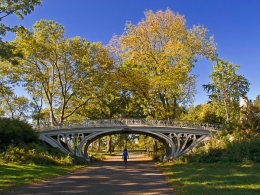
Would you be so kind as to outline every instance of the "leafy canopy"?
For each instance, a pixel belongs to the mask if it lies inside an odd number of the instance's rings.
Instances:
[[[139,96],[145,103],[150,116],[162,118],[171,117],[177,105],[177,99],[192,97],[186,93],[194,94],[195,90],[187,90],[194,80],[189,74],[196,61],[203,57],[213,59],[215,55],[215,47],[213,37],[209,37],[205,28],[201,26],[194,26],[190,29],[186,29],[186,22],[183,16],[174,13],[168,9],[165,11],[159,11],[155,13],[146,10],[144,19],[136,25],[129,23],[126,24],[125,32],[119,37],[113,37],[108,47],[118,68],[118,72],[121,78],[121,82],[137,96]],[[153,110],[157,110],[157,113],[153,113]]]
[[[210,76],[211,80],[210,84],[203,85],[204,89],[209,93],[209,96],[216,111],[218,116],[225,118],[226,123],[239,120],[239,110],[240,112],[239,103],[239,98],[245,97],[249,89],[250,82],[242,75],[236,73],[240,66],[236,65],[218,58],[213,66],[213,70]]]

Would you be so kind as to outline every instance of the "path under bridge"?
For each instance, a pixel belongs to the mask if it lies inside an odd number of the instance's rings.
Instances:
[[[97,120],[90,120],[76,121],[65,124],[52,127],[46,127],[40,130],[39,135],[40,139],[46,142],[52,146],[58,148],[66,153],[85,158],[88,158],[87,148],[95,140],[106,135],[120,134],[124,133],[133,134],[142,134],[150,136],[158,140],[163,143],[166,149],[166,158],[177,157],[187,153],[192,150],[192,148],[212,135],[222,130],[222,126],[219,124],[203,123],[187,121],[165,120],[128,119],[99,119]]]

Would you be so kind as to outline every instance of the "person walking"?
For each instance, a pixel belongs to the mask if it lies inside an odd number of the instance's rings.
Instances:
[[[125,168],[127,168],[127,160],[129,157],[129,155],[126,148],[125,148],[122,155],[122,159],[124,160]]]

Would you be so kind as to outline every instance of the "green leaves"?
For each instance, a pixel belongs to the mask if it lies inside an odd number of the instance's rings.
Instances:
[[[204,89],[209,93],[209,96],[212,101],[212,103],[221,116],[225,118],[228,124],[233,117],[233,120],[237,120],[239,116],[239,97],[245,97],[249,89],[250,82],[242,75],[237,74],[236,72],[239,68],[239,66],[223,60],[218,58],[215,65],[213,65],[213,70],[210,76],[212,82],[206,85],[203,85]]]
[[[15,14],[18,18],[23,19],[25,15],[29,14],[34,10],[34,6],[40,5],[41,4],[41,0],[0,0],[0,22],[1,20],[0,27],[0,57],[4,60],[8,60],[14,65],[18,63],[16,59],[14,58],[18,55],[19,56],[22,54],[18,53],[16,54],[12,52],[14,48],[7,42],[3,42],[1,36],[5,36],[6,32],[9,31],[15,32],[19,30],[21,27],[15,26],[13,27],[7,26],[3,23],[3,19],[8,16],[12,14]]]
[[[251,101],[247,100],[245,100],[246,104],[241,108],[241,112],[240,117],[241,121],[240,126],[239,126],[242,132],[247,138],[251,138],[259,134],[260,130],[260,116],[259,118],[260,113],[260,109],[259,105],[257,101],[258,97],[253,103]]]
[[[99,43],[91,43],[79,37],[69,38],[64,38],[64,27],[56,22],[48,20],[40,20],[34,24],[32,33],[28,30],[21,30],[16,33],[16,39],[12,42],[16,48],[16,52],[22,53],[22,57],[18,58],[19,62],[23,67],[23,69],[19,70],[26,88],[31,95],[37,91],[38,95],[42,94],[45,102],[49,107],[51,114],[51,118],[54,124],[62,122],[80,108],[85,105],[94,98],[94,93],[96,92],[99,80],[102,74],[111,68],[111,61],[105,48]]]
[[[7,16],[14,13],[18,18],[23,19],[25,15],[30,14],[33,10],[34,12],[34,6],[40,5],[41,4],[41,0],[1,0],[0,3],[0,20],[2,20]]]
[[[32,128],[28,123],[22,121],[16,120],[18,119],[2,118],[1,116],[0,121],[0,135],[1,133],[0,142],[0,151],[2,151],[6,149],[9,145],[17,145],[22,143],[22,142],[26,143],[37,142],[38,140],[38,134]]]

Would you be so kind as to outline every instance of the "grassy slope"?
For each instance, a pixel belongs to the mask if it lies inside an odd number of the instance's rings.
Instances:
[[[2,191],[9,190],[29,184],[50,178],[56,177],[63,174],[73,171],[83,166],[47,166],[27,165],[5,164],[0,163],[0,192]]]
[[[191,195],[256,195],[260,195],[260,164],[251,164],[219,163],[210,163],[208,164],[204,163],[184,164],[180,164],[166,163],[164,164],[159,164],[163,171],[167,176],[173,187],[175,191],[175,194],[180,195],[184,194]]]

